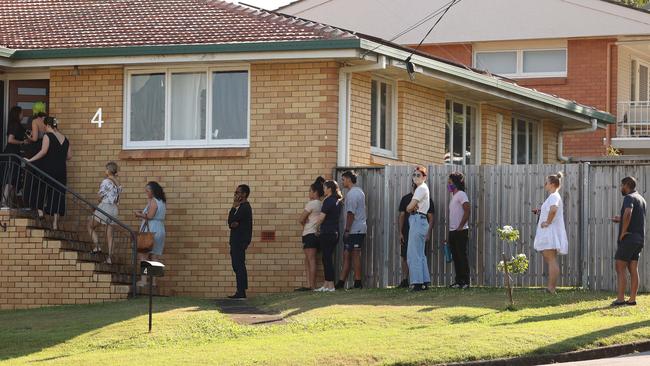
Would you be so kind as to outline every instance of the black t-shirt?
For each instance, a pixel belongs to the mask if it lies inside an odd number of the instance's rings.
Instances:
[[[12,135],[18,140],[24,140],[26,136],[26,131],[23,127],[19,122],[9,123],[7,130],[7,136]],[[5,149],[5,153],[9,153],[18,154],[20,153],[20,149],[19,145],[8,143],[7,144]]]
[[[340,205],[340,200],[334,196],[330,196],[323,201],[321,212],[326,214],[325,220],[321,223],[320,232],[325,234],[338,233],[339,231]]]
[[[249,202],[244,202],[237,208],[231,208],[228,218],[228,223],[229,227],[233,222],[237,222],[240,224],[235,228],[230,228],[230,244],[239,244],[250,245],[252,238],[252,230],[253,222],[252,209]]]
[[[409,220],[410,213],[406,212],[407,207],[412,200],[413,197],[413,193],[410,193],[404,196],[403,196],[400,202],[399,207],[399,212],[405,212],[405,221],[403,227],[403,231],[402,233],[405,238],[408,237],[409,230],[410,226],[408,218]],[[434,214],[434,205],[432,200],[430,198],[430,207],[426,214]]]
[[[619,226],[619,237],[622,229],[622,220],[624,213],[627,208],[632,208],[632,212],[629,226],[628,227],[627,232],[633,235],[635,240],[636,239],[643,241],[645,234],[646,208],[646,203],[644,198],[636,191],[625,196],[621,210],[621,223]]]

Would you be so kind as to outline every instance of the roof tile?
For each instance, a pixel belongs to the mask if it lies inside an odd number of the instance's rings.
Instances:
[[[212,44],[347,39],[357,38],[350,33],[337,30],[331,27],[295,19],[218,0],[1,0],[0,5],[0,47],[15,49],[88,48],[97,47],[114,47],[156,45]]]

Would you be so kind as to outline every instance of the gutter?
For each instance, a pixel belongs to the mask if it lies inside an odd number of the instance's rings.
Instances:
[[[584,133],[593,132],[597,130],[598,126],[598,120],[594,118],[590,120],[592,124],[591,127],[583,129],[575,129],[561,130],[558,134],[558,150],[557,152],[559,160],[565,163],[569,162],[570,158],[563,155],[563,138],[565,133]]]
[[[350,150],[349,152],[350,129],[349,122],[350,118],[349,114],[351,106],[350,99],[350,73],[373,71],[386,69],[388,63],[385,55],[378,55],[376,63],[367,65],[346,66],[339,69],[339,96],[338,101],[339,107],[337,157],[337,165],[341,167],[345,167],[350,165]]]
[[[37,49],[11,50],[10,58],[15,60],[36,59],[67,58],[100,57],[151,56],[168,55],[195,54],[250,52],[295,51],[360,48],[360,39],[339,39],[337,40],[280,41],[274,42],[259,42],[215,44],[169,45],[143,46],[109,47],[81,48]],[[0,57],[2,54],[2,49],[0,49]]]

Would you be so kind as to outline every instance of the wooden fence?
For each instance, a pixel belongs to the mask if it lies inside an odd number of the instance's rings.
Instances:
[[[563,198],[565,223],[569,240],[569,254],[561,257],[561,286],[576,286],[597,290],[613,290],[615,286],[614,256],[618,226],[610,221],[611,217],[619,214],[622,198],[619,191],[619,182],[624,176],[633,175],[639,180],[638,191],[646,197],[646,182],[650,182],[650,166],[643,165],[627,166],[614,165],[592,166],[584,164],[477,166],[429,166],[428,182],[435,209],[435,224],[431,240],[427,245],[427,254],[433,285],[442,286],[453,282],[453,265],[445,263],[441,245],[446,238],[449,195],[446,189],[448,175],[456,170],[465,174],[467,192],[472,210],[470,221],[470,258],[471,280],[474,285],[499,286],[503,285],[503,275],[496,270],[502,252],[514,254],[514,249],[497,238],[496,229],[504,225],[510,225],[520,230],[523,245],[516,250],[524,253],[531,259],[528,274],[516,276],[517,286],[542,286],[546,279],[546,269],[541,256],[532,247],[538,217],[530,212],[533,208],[540,207],[546,196],[543,187],[545,177],[560,171],[565,173],[561,194]],[[368,233],[363,253],[364,283],[370,287],[396,286],[401,281],[401,269],[398,222],[398,208],[401,197],[410,192],[412,166],[388,166],[380,168],[356,168],[359,178],[358,186],[366,193],[368,216]],[[650,290],[650,262],[643,254],[639,263],[642,291]],[[336,169],[337,180],[348,169]]]

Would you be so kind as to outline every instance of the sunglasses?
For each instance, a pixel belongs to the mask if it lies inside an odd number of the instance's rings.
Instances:
[[[416,178],[415,177],[419,178],[424,176],[423,175],[419,173],[414,173],[413,172],[412,177]]]

